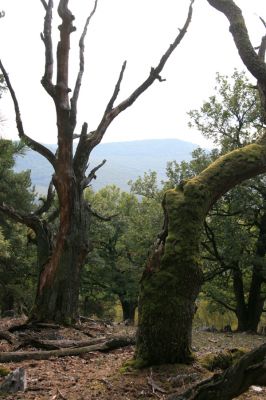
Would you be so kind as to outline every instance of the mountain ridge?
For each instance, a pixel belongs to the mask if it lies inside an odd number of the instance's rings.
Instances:
[[[168,161],[176,160],[178,162],[185,160],[190,160],[192,151],[199,146],[190,142],[177,139],[144,139],[142,140],[117,142],[103,143],[99,144],[91,153],[90,160],[89,169],[92,169],[106,158],[107,162],[97,172],[97,179],[93,181],[92,188],[96,191],[108,184],[114,184],[118,186],[123,190],[128,191],[129,187],[127,183],[130,180],[134,180],[145,172],[152,170],[156,170],[159,180],[165,179],[165,169]],[[31,173],[32,182],[36,189],[40,193],[45,193],[51,178],[53,170],[51,166],[47,160],[33,150],[28,149],[25,156],[18,156],[16,160],[15,169],[18,172],[23,170],[30,169]],[[57,145],[46,145],[51,151],[55,152]]]

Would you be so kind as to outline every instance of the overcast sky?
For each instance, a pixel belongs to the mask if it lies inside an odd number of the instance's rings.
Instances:
[[[228,23],[225,17],[209,5],[206,0],[195,0],[192,22],[187,34],[167,63],[162,75],[167,81],[160,84],[157,80],[136,103],[120,115],[109,128],[103,141],[107,142],[159,138],[177,138],[207,146],[206,142],[199,133],[187,127],[188,118],[186,114],[189,110],[197,108],[213,93],[216,72],[232,75],[234,68],[245,69],[241,62],[228,29]],[[99,0],[98,9],[89,27],[85,43],[86,65],[79,105],[77,134],[84,120],[88,122],[90,131],[96,128],[113,90],[123,61],[128,61],[119,99],[120,102],[145,79],[149,73],[151,66],[155,66],[176,35],[186,18],[189,0]],[[40,84],[44,62],[44,47],[40,37],[43,26],[44,10],[40,0],[0,0],[0,10],[5,10],[7,16],[0,20],[0,56],[10,78],[18,98],[25,130],[28,135],[44,143],[56,143],[56,129],[53,103]],[[69,0],[69,7],[76,17],[75,24],[78,30],[71,35],[71,74],[70,87],[73,88],[78,66],[77,43],[83,27],[85,19],[92,9],[94,0]],[[237,4],[242,8],[254,47],[259,45],[261,37],[265,32],[258,16],[266,17],[265,0],[236,0]],[[0,109],[6,123],[1,127],[1,135],[13,139],[17,138],[14,120],[14,114],[10,98],[7,93],[0,102]],[[59,21],[56,15],[58,1],[54,0],[54,50],[56,47]]]

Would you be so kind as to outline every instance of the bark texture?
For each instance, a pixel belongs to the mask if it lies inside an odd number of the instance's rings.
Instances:
[[[258,174],[266,171],[266,147],[262,144],[251,144],[241,149],[237,149],[220,158],[200,174],[184,183],[179,189],[166,191],[163,205],[165,212],[165,220],[164,235],[156,244],[142,278],[139,311],[139,325],[137,341],[136,358],[142,365],[153,364],[187,362],[191,361],[191,338],[192,322],[195,309],[195,300],[199,292],[203,278],[199,250],[200,233],[207,214],[214,202],[231,188],[242,181]]]
[[[243,181],[266,171],[266,136],[264,126],[261,126],[262,136],[258,142],[233,151],[219,158],[206,169],[196,177],[182,183],[179,188],[166,192],[164,197],[165,223],[163,234],[156,243],[142,278],[141,287],[139,313],[139,325],[135,357],[137,363],[143,365],[182,362],[189,362],[191,358],[191,335],[192,321],[195,308],[194,302],[199,292],[202,280],[201,262],[199,252],[199,234],[208,211],[217,200],[230,189]],[[265,51],[265,37],[257,55],[250,41],[244,20],[241,11],[232,0],[207,0],[210,4],[225,14],[230,23],[230,29],[242,61],[257,80],[262,102],[262,123],[265,123],[266,99],[266,66],[264,61]]]
[[[40,212],[36,218],[35,231],[38,244],[40,274],[35,304],[32,315],[32,320],[43,321],[52,321],[69,324],[76,320],[78,312],[78,300],[80,277],[80,272],[90,245],[88,234],[91,210],[89,205],[85,203],[83,195],[84,190],[96,176],[96,171],[103,165],[105,160],[86,174],[89,158],[92,151],[100,142],[108,127],[117,116],[133,104],[143,92],[149,88],[156,80],[160,82],[164,81],[160,75],[168,59],[185,35],[191,20],[193,0],[191,0],[186,21],[155,67],[152,67],[146,79],[124,100],[115,106],[126,66],[126,62],[123,63],[116,85],[97,128],[88,133],[88,125],[84,122],[80,135],[74,133],[77,121],[77,106],[84,69],[84,42],[89,24],[97,6],[97,0],[91,13],[87,19],[79,43],[79,69],[72,97],[68,82],[69,74],[70,39],[72,33],[76,29],[73,24],[74,17],[68,7],[68,0],[58,0],[58,12],[61,22],[59,26],[60,38],[57,46],[56,59],[56,79],[54,84],[54,66],[52,32],[53,0],[42,1],[45,11],[43,32],[41,36],[45,49],[45,59],[44,74],[41,81],[44,88],[53,101],[55,106],[57,127],[58,147],[55,155],[48,149],[25,134],[20,113],[19,105],[8,75],[0,60],[0,68],[4,76],[14,104],[18,132],[21,139],[30,147],[46,158],[53,167],[54,172],[52,181],[57,193],[59,206],[59,224],[58,231],[51,243],[47,235],[43,240],[43,232],[40,228],[45,224]],[[27,223],[26,219],[14,211],[9,215],[19,216],[19,222]],[[73,141],[77,137],[79,140],[75,154],[73,154]],[[0,205],[0,210],[6,212],[6,207]]]
[[[120,300],[122,308],[123,316],[123,321],[126,321],[128,324],[133,325],[134,325],[135,317],[135,313],[137,306],[137,301],[125,299],[121,296],[120,295]]]
[[[265,344],[245,355],[236,363],[221,374],[216,374],[212,377],[193,386],[181,395],[175,395],[175,394],[168,396],[167,400],[230,400],[237,397],[246,391],[252,385],[260,385],[264,386],[266,383],[266,372],[265,365],[266,345]]]

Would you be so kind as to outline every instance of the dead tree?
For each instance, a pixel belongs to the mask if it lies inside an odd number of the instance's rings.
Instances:
[[[52,31],[53,1],[40,0],[45,10],[44,27],[41,37],[45,47],[45,68],[41,83],[55,105],[58,136],[57,150],[55,155],[45,146],[34,140],[25,133],[20,113],[19,105],[16,95],[4,66],[0,62],[0,67],[5,79],[14,103],[18,133],[21,140],[48,160],[54,170],[52,181],[59,201],[59,226],[53,242],[49,233],[49,227],[41,213],[30,216],[26,216],[12,209],[6,205],[2,205],[1,210],[18,221],[32,227],[36,234],[39,248],[39,279],[34,309],[32,315],[32,319],[40,321],[54,321],[62,323],[70,323],[76,319],[78,311],[78,299],[81,269],[91,245],[88,235],[91,213],[90,207],[85,202],[83,193],[94,177],[96,172],[103,164],[103,162],[87,174],[88,161],[92,151],[101,141],[108,127],[117,116],[133,104],[143,92],[147,90],[156,80],[162,81],[161,72],[168,59],[183,38],[190,23],[192,15],[192,4],[194,0],[191,0],[187,18],[184,25],[178,32],[177,36],[162,57],[157,66],[151,69],[148,77],[125,99],[115,106],[126,66],[126,62],[123,63],[116,85],[98,126],[93,131],[89,132],[87,122],[83,124],[75,154],[73,152],[73,140],[77,137],[74,133],[77,122],[77,107],[84,69],[84,42],[88,27],[97,6],[96,0],[92,11],[85,24],[79,43],[79,57],[80,65],[73,91],[69,88],[68,79],[69,72],[70,38],[75,29],[73,23],[74,17],[68,7],[68,0],[59,0],[58,13],[62,21],[59,27],[60,37],[57,47],[56,62],[54,62]],[[54,67],[56,65],[56,78],[54,83]],[[38,234],[45,235],[39,241]],[[43,229],[45,224],[45,233]]]

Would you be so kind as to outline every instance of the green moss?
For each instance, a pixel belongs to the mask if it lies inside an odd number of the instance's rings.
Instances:
[[[9,369],[5,367],[1,367],[0,365],[0,377],[4,377],[6,376],[11,372],[10,369]]]
[[[120,373],[122,374],[136,370],[142,369],[146,367],[147,365],[148,364],[144,362],[143,359],[138,359],[134,358],[125,362],[119,370]]]
[[[210,371],[215,371],[213,370],[220,369],[225,370],[231,366],[241,358],[244,354],[248,352],[248,350],[241,348],[237,348],[239,349],[233,349],[225,350],[222,352],[214,354],[212,353],[207,354],[203,356],[198,359],[199,362],[202,366]]]

